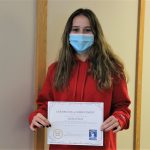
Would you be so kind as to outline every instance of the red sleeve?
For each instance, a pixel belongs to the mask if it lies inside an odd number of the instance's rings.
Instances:
[[[116,117],[118,120],[121,127],[121,129],[127,129],[129,128],[130,116],[130,112],[131,112],[129,108],[130,102],[131,104],[130,99],[128,95],[127,84],[125,80],[123,79],[117,79],[117,81],[114,81],[113,84],[113,91],[112,100],[113,98],[112,105],[112,115]]]
[[[38,113],[40,113],[47,118],[47,109],[48,101],[53,101],[52,82],[50,81],[52,81],[51,77],[52,79],[52,74],[54,74],[54,68],[55,64],[52,64],[48,69],[47,75],[45,81],[41,90],[36,101],[36,102],[38,109],[30,114],[29,117],[29,123],[31,124],[33,117]]]

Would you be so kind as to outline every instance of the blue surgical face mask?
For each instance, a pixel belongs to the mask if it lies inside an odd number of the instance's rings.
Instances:
[[[93,45],[94,41],[94,35],[92,34],[70,34],[69,37],[69,41],[72,46],[77,53],[83,53],[87,51],[88,49],[89,51],[89,48]]]

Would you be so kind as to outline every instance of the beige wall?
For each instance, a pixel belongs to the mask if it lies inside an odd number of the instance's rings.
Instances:
[[[143,79],[142,90],[142,104],[141,121],[141,150],[150,150],[150,142],[149,138],[150,132],[150,71],[149,67],[150,61],[150,1],[148,0],[146,0],[145,21],[145,30],[144,35],[145,33],[144,39],[144,43],[143,60]]]
[[[116,53],[122,58],[124,62],[130,78],[128,86],[130,95],[132,102],[131,108],[132,112],[130,129],[126,131],[123,131],[118,134],[118,150],[125,150],[132,149],[133,145],[133,129],[134,121],[133,123],[134,111],[134,100],[135,80],[135,76],[136,54],[136,46],[137,24],[138,1],[139,0],[81,0],[48,0],[48,39],[47,50],[48,48],[47,57],[47,66],[54,61],[58,53],[60,46],[60,40],[64,27],[66,20],[73,11],[80,7],[92,9],[98,17],[101,24],[104,32],[108,41],[111,45]]]
[[[28,121],[28,114],[33,110],[34,88],[34,58],[35,32],[36,0],[0,0],[0,150],[33,150],[33,133],[29,130]]]

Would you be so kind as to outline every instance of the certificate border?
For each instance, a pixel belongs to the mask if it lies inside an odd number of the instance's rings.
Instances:
[[[103,117],[102,119],[102,123],[104,119],[104,103],[102,102],[74,102],[68,101],[70,102],[66,101],[49,101],[48,104],[48,118],[50,122],[50,117],[49,115],[50,111],[49,107],[53,107],[59,103],[60,105],[62,102],[62,105],[66,104],[70,104],[71,106],[71,104],[76,105],[74,104],[79,105],[79,104],[82,105],[86,105],[86,103],[89,107],[89,103],[91,105],[96,105],[94,106],[99,108],[97,109],[101,108],[99,109],[103,110],[101,113]],[[78,145],[93,146],[103,146],[104,142],[103,135],[104,135],[103,131],[99,132],[101,133],[101,137],[103,140],[96,141],[98,142],[98,144],[94,144],[94,143],[89,141],[88,143],[84,143],[80,142],[76,143],[72,142],[70,143],[62,143],[62,141],[58,142],[59,141],[55,142],[50,141],[50,137],[48,137],[49,135],[47,132],[47,144],[54,144],[69,145]],[[50,129],[47,130],[47,131],[48,132]]]

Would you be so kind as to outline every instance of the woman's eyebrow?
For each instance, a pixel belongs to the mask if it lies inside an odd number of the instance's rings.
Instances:
[[[91,28],[91,26],[85,26],[87,27],[83,27],[86,28]]]
[[[74,27],[81,27],[79,26],[71,26]]]
[[[84,26],[86,27],[81,27],[83,28],[91,28],[91,26]],[[79,27],[81,26],[71,26],[74,27]]]

